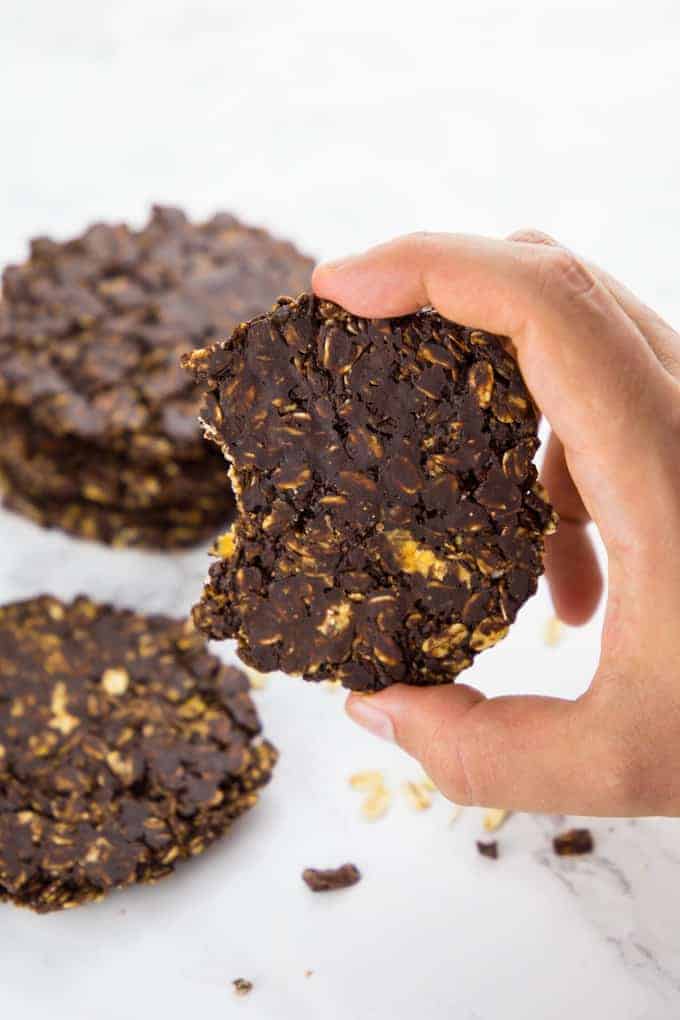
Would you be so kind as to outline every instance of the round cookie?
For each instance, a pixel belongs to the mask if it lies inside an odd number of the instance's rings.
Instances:
[[[269,780],[277,753],[269,743],[255,739],[261,729],[244,674],[207,653],[204,642],[189,625],[160,616],[144,617],[81,597],[69,604],[44,596],[0,608],[0,659],[3,681],[0,691],[0,897],[44,913],[101,898],[110,888],[156,880],[172,872],[177,861],[198,854],[226,831],[237,816],[257,803],[257,790]]]
[[[125,225],[95,224],[76,239],[61,244],[44,237],[32,241],[29,261],[5,269],[0,317],[0,402],[22,407],[34,425],[60,436],[76,437],[124,454],[129,460],[202,459],[207,456],[196,421],[198,395],[178,363],[181,352],[229,332],[238,322],[252,316],[282,293],[298,293],[308,285],[312,263],[291,245],[273,238],[265,231],[246,226],[228,214],[218,214],[206,223],[192,224],[180,210],[154,207],[149,223],[138,232]]]
[[[263,671],[279,669],[314,680],[338,678],[350,689],[370,691],[401,681],[419,685],[451,682],[479,653],[503,637],[542,573],[543,536],[555,528],[555,516],[536,482],[537,414],[505,339],[449,322],[430,309],[395,320],[362,320],[334,305],[304,294],[298,301],[280,300],[270,312],[236,328],[229,339],[185,357],[185,364],[208,391],[202,412],[205,433],[226,453],[239,513],[235,527],[219,544],[221,559],[212,566],[201,603],[194,610],[196,624],[214,638],[237,637],[240,657]]]

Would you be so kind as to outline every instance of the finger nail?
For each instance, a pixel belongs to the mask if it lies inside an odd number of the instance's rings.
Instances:
[[[340,272],[347,267],[352,265],[356,260],[358,256],[354,254],[350,254],[343,257],[321,263],[318,269],[324,272],[330,271],[332,273]]]
[[[346,704],[346,710],[348,714],[354,721],[377,737],[393,742],[395,741],[395,735],[393,723],[389,715],[376,706],[372,698],[354,695],[349,698]]]

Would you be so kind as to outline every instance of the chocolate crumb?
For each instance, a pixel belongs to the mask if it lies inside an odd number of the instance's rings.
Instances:
[[[553,839],[553,846],[555,854],[562,856],[572,856],[590,853],[594,850],[594,841],[590,830],[586,828],[574,828],[557,835]]]
[[[361,878],[360,870],[353,864],[347,863],[337,868],[322,870],[311,868],[305,869],[302,874],[303,881],[314,892],[322,892],[345,888],[357,884]]]
[[[252,982],[243,978],[237,978],[232,981],[233,988],[236,995],[242,997],[248,995],[252,990],[253,986]]]
[[[486,842],[482,841],[476,841],[477,849],[480,855],[494,860],[498,859],[499,854],[498,851],[498,845],[497,841]]]

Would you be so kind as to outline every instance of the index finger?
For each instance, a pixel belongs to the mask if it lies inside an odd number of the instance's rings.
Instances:
[[[640,429],[627,429],[633,407],[642,421],[652,422],[657,414],[658,390],[667,377],[640,333],[605,286],[572,254],[560,248],[452,234],[407,235],[370,250],[365,254],[317,267],[312,280],[317,295],[331,299],[357,315],[376,318],[400,316],[431,304],[449,319],[512,337],[526,382],[539,405],[566,446],[577,453],[585,449],[603,475],[628,473],[637,448],[641,462],[648,442]]]

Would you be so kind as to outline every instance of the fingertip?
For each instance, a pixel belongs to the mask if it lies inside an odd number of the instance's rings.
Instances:
[[[317,296],[324,298],[332,299],[334,289],[344,268],[353,262],[356,256],[350,255],[345,257],[325,261],[316,265],[313,271],[311,281],[312,289]]]
[[[357,694],[351,693],[345,703],[345,710],[350,719],[375,736],[391,742],[395,742],[395,731],[391,716],[376,703],[375,697],[371,698]]]
[[[545,562],[546,574],[556,614],[563,622],[571,626],[582,626],[590,620],[598,607],[604,588],[604,578],[595,549],[586,528],[582,525],[563,521],[556,534],[546,541]]]
[[[476,703],[485,700],[485,696],[475,688],[461,683],[450,683],[433,686],[419,686],[415,684],[398,683],[370,696],[353,694],[347,699],[346,710],[353,720],[380,736],[385,737],[388,731],[385,722],[378,724],[377,715],[389,719],[391,730],[390,739],[394,739],[407,752],[422,760],[432,742],[434,734],[440,731],[443,723],[454,724]]]
[[[354,315],[370,317],[386,314],[382,309],[382,281],[367,273],[364,264],[365,259],[359,255],[351,255],[346,257],[326,262],[317,266],[312,275],[312,288],[317,297],[334,302]]]

